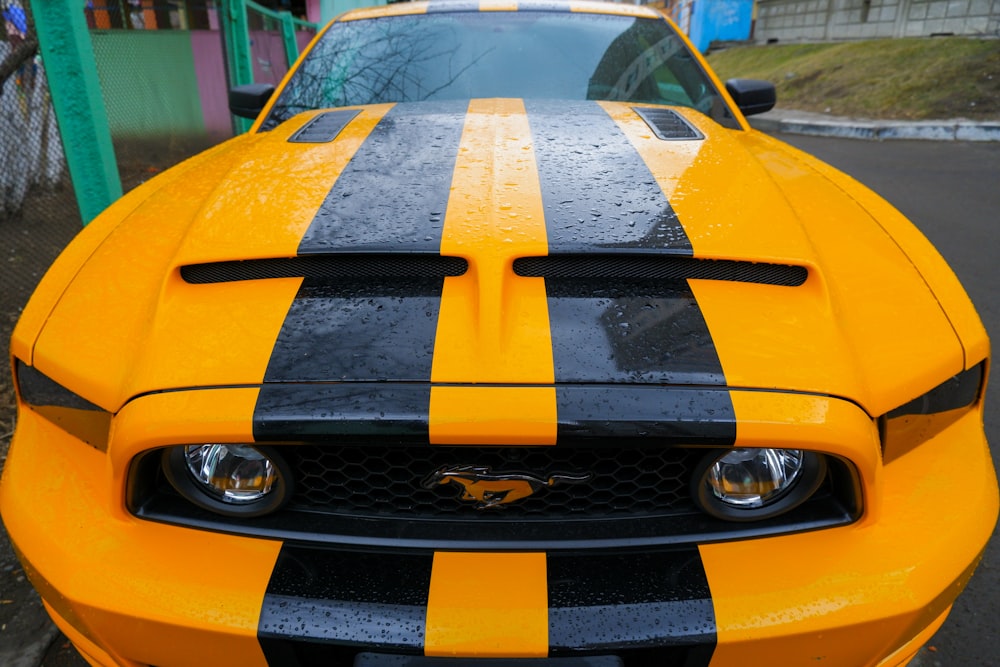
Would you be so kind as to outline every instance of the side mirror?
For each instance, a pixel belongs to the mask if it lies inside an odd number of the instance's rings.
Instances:
[[[256,119],[275,91],[275,87],[270,84],[257,83],[238,86],[229,90],[228,97],[229,110],[234,115],[250,119]]]
[[[729,79],[725,85],[727,90],[743,114],[747,116],[761,113],[771,110],[776,102],[776,92],[774,84],[768,81],[749,79]]]

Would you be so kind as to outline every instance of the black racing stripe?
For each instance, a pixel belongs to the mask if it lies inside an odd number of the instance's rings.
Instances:
[[[426,614],[433,556],[430,552],[412,552],[408,554],[369,553],[285,544],[281,550],[264,597],[258,628],[258,639],[269,665],[340,664],[361,646],[379,646],[395,652],[420,654],[424,643]]]
[[[390,379],[420,381],[429,381],[443,279],[417,280],[402,285],[395,282],[358,282],[329,284],[306,280],[295,297],[275,344],[264,378],[265,382],[313,382],[362,380],[373,381]]]
[[[333,442],[342,443],[346,440],[363,440],[366,445],[428,445],[428,410],[430,390],[429,384],[376,383],[344,383],[340,384],[283,384],[264,387],[257,402],[253,436],[257,442]]]
[[[558,442],[581,446],[607,446],[608,442],[618,441],[653,446],[692,445],[715,446],[732,446],[736,437],[735,413],[729,391],[724,389],[605,385],[565,386],[557,386],[558,426]]]
[[[593,102],[563,102],[527,100],[526,105],[531,127],[541,186],[550,253],[566,253],[618,248],[667,249],[692,254],[692,246],[675,213],[649,169],[624,133],[602,107]]]
[[[299,254],[321,253],[347,249],[353,252],[376,250],[439,251],[445,212],[467,108],[467,101],[445,101],[395,105],[379,122],[334,184],[300,243]]]
[[[641,155],[604,108],[593,102],[530,102],[526,103],[532,131],[544,205],[550,255],[607,253],[626,248],[692,257],[694,250],[679,219]],[[723,369],[706,323],[688,283],[683,280],[589,280],[545,278],[556,383],[644,383],[698,385],[725,385]]]
[[[619,382],[700,385],[726,385],[722,366],[706,323],[690,288],[686,282],[668,283],[649,281],[565,280],[546,279],[546,285],[556,383],[577,382],[615,383]]]
[[[306,277],[289,310],[272,351],[254,415],[254,430],[264,438],[280,438],[281,429],[289,429],[288,437],[307,435],[314,427],[300,418],[310,413],[321,423],[334,413],[288,407],[286,395],[275,395],[274,383],[311,383],[396,380],[429,382],[443,279],[328,281]],[[395,105],[375,127],[334,184],[299,245],[300,256],[345,250],[355,253],[403,250],[438,254],[455,161],[464,124],[466,103],[460,102]],[[412,417],[413,404],[381,406]],[[419,419],[426,431],[428,400]]]
[[[548,553],[547,560],[550,656],[584,652],[613,651],[631,665],[630,656],[657,660],[658,664],[674,664],[689,667],[708,665],[717,640],[714,610],[704,566],[697,547],[669,551],[625,552],[616,554]]]

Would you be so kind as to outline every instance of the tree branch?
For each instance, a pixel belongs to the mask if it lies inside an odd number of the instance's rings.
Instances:
[[[24,64],[30,60],[37,54],[38,48],[38,42],[37,37],[33,34],[29,34],[21,43],[10,52],[0,65],[0,89],[5,84],[6,80]]]

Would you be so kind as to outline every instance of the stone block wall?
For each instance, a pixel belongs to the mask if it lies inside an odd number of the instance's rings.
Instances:
[[[756,41],[778,40],[779,42],[866,39],[890,37],[928,36],[935,34],[1000,37],[1000,0],[758,0],[758,9],[754,35]]]

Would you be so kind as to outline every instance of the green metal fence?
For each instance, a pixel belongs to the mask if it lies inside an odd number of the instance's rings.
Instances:
[[[225,25],[223,29],[226,39],[229,80],[233,86],[259,82],[277,84],[299,56],[301,41],[306,41],[316,34],[319,25],[295,18],[287,11],[273,11],[251,0],[222,0]],[[246,131],[252,123],[247,119],[237,118],[236,123],[237,131]]]
[[[206,0],[200,5],[175,0],[161,5],[146,1],[102,0],[85,3],[81,0],[29,0],[39,41],[68,170],[84,225],[130,188],[161,170],[218,141],[249,128],[249,121],[229,117],[226,107],[226,88],[258,81],[277,83],[293,64],[303,46],[315,35],[318,26],[249,0]]]

